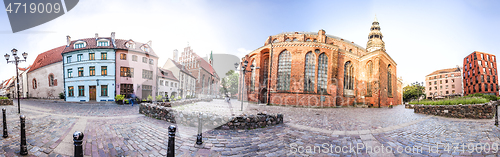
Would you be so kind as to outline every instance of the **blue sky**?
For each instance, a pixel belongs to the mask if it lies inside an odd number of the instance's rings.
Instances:
[[[2,56],[13,48],[29,53],[28,62],[21,63],[20,67],[25,67],[32,63],[38,54],[66,43],[66,34],[76,39],[93,37],[95,33],[108,37],[111,32],[116,32],[116,37],[122,39],[131,39],[141,42],[152,40],[152,47],[160,57],[159,65],[163,64],[167,59],[172,57],[172,50],[177,49],[181,52],[188,42],[195,52],[204,57],[212,51],[216,53],[233,54],[239,57],[262,46],[268,36],[291,31],[301,31],[316,32],[322,28],[328,34],[340,37],[365,47],[370,27],[376,13],[383,34],[387,52],[397,63],[397,74],[406,82],[424,81],[424,76],[438,69],[451,68],[461,64],[464,57],[476,50],[498,55],[500,54],[500,10],[500,1],[485,1],[479,0],[469,1],[447,0],[431,1],[319,1],[249,0],[193,0],[187,1],[175,0],[138,1],[126,0],[82,0],[70,11],[58,18],[31,29],[16,33],[12,33],[6,12],[0,12],[0,51]],[[7,65],[5,61],[0,61],[0,80],[4,80],[15,74],[13,63]]]

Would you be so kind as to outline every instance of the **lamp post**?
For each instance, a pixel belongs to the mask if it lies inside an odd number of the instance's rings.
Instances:
[[[244,89],[245,77],[246,72],[251,72],[252,72],[252,71],[254,67],[254,65],[252,65],[251,64],[250,69],[251,70],[247,71],[246,68],[248,64],[248,62],[246,59],[241,66],[240,70],[239,71],[241,71],[243,75],[242,76],[241,91],[240,95],[241,101],[241,112],[243,109],[243,93]],[[238,72],[238,69],[237,68],[239,64],[237,63],[233,64],[235,65],[235,68]]]
[[[17,57],[17,48],[16,50],[15,48],[11,50],[11,52],[13,55],[14,60],[13,61],[9,61],[10,56],[7,52],[4,56],[7,61],[7,63],[14,63],[16,66],[16,72],[17,90],[18,108],[18,112],[20,115],[20,94],[19,89],[18,68],[18,63],[26,60],[28,53],[24,52],[25,53],[22,53],[24,60],[20,59],[18,55]]]

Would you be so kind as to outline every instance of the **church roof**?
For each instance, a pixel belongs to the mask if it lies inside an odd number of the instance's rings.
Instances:
[[[55,48],[39,54],[31,66],[31,68],[28,72],[28,73],[33,71],[37,69],[54,63],[62,61],[62,57],[61,53],[62,53],[65,47],[66,46],[62,46]]]

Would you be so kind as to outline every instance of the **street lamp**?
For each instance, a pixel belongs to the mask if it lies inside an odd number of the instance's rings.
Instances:
[[[18,108],[18,112],[20,115],[20,94],[19,89],[18,68],[18,63],[26,60],[28,53],[24,52],[23,51],[22,55],[24,59],[25,60],[20,59],[17,55],[17,52],[18,50],[14,48],[14,49],[11,50],[11,52],[13,55],[14,60],[13,61],[9,61],[10,56],[7,52],[4,56],[7,61],[7,63],[14,63],[16,66],[16,72],[17,90]]]
[[[249,61],[245,60],[239,71],[241,71],[243,75],[242,76],[241,91],[240,95],[241,101],[241,112],[243,109],[243,93],[244,89],[245,77],[246,72],[251,72],[252,72],[254,67],[253,63],[250,67],[250,69],[251,70],[247,71],[246,68],[248,64],[248,62]],[[238,68],[237,70],[239,64],[238,63],[234,63],[235,67],[235,68],[238,72]]]

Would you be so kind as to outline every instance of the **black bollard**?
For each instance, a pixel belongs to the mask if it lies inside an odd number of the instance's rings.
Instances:
[[[175,155],[175,137],[176,127],[174,125],[170,125],[168,129],[168,142],[167,157],[174,157]]]
[[[28,153],[26,140],[25,125],[25,118],[27,118],[23,115],[20,116],[21,128],[21,137],[20,154],[23,155],[27,155]]]
[[[74,146],[75,146],[74,151],[74,157],[83,157],[83,150],[82,143],[83,143],[82,139],[84,138],[84,134],[81,132],[77,131],[73,134]]]
[[[198,117],[198,132],[196,144],[199,145],[201,145],[203,143],[202,140],[202,121],[201,112]]]
[[[3,113],[3,137],[6,138],[8,137],[7,127],[6,118],[6,109],[4,108],[2,109]]]
[[[495,125],[498,126],[499,125],[498,120],[498,107],[500,104],[497,103],[495,106]]]

